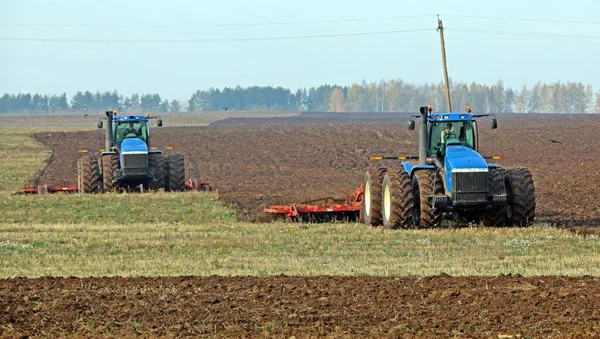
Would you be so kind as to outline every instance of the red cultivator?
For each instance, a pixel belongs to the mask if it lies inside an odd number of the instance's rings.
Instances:
[[[40,185],[36,187],[26,187],[20,190],[17,194],[41,194],[64,193],[78,193],[79,190],[77,185],[62,187],[64,186],[54,186]],[[212,191],[212,188],[209,181],[197,181],[192,179],[188,179],[185,183],[186,190]]]
[[[185,183],[187,190],[209,191],[212,191],[212,187],[210,183],[210,181],[197,181],[192,179],[188,179]]]
[[[350,194],[343,192],[346,197],[328,197],[311,200],[289,205],[272,205],[264,208],[264,212],[272,214],[276,216],[284,217],[291,221],[316,222],[354,221],[359,220],[363,196],[363,185],[358,190]]]
[[[76,185],[66,187],[56,186],[40,185],[36,187],[26,187],[17,192],[19,194],[40,194],[57,193],[61,192],[64,193],[76,193],[78,190],[78,186]]]

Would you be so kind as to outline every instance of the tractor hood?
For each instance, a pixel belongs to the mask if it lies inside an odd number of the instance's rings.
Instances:
[[[148,152],[148,148],[145,142],[140,139],[136,138],[127,138],[122,141],[120,149],[121,153],[146,153]]]
[[[465,146],[459,145],[449,145],[447,148],[445,158],[445,167],[451,172],[452,169],[487,169],[488,165],[484,158],[480,154],[473,150]]]
[[[446,173],[445,173],[447,188],[447,192],[451,192],[454,190],[453,179],[453,172],[466,172],[470,173],[483,172],[488,172],[488,165],[482,156],[475,151],[465,146],[452,144],[447,146],[445,158],[445,163]]]

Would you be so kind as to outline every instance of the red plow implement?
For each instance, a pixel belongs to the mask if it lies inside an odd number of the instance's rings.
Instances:
[[[314,223],[319,222],[356,221],[359,219],[363,196],[363,185],[358,190],[350,194],[343,192],[345,197],[327,197],[305,201],[288,205],[272,205],[264,208],[264,212],[279,217],[283,217],[290,221],[298,221]]]
[[[26,187],[22,189],[16,193],[23,194],[41,194],[58,193],[62,192],[63,193],[78,193],[78,187],[77,185],[62,187],[64,186],[54,186],[40,185],[36,187]]]
[[[17,194],[41,194],[64,193],[78,193],[79,191],[78,185],[66,186],[54,186],[40,185],[36,187],[26,187],[17,192]],[[212,191],[212,187],[209,181],[197,181],[192,179],[188,179],[185,183],[186,190]]]

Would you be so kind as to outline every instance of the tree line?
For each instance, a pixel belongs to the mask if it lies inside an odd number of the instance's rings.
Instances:
[[[434,106],[436,111],[446,111],[445,87],[443,83],[419,84],[408,83],[401,79],[393,79],[376,82],[364,82],[343,86],[325,84],[317,87],[301,88],[294,92],[288,88],[265,86],[211,88],[193,93],[184,109],[189,111],[244,110],[319,111],[344,112],[412,112],[422,105],[430,104]],[[462,111],[468,104],[478,113],[600,113],[600,92],[595,93],[591,85],[585,85],[580,82],[537,83],[529,88],[524,85],[518,90],[505,85],[501,79],[491,85],[476,83],[451,82],[450,87],[453,111]],[[37,113],[60,112],[93,112],[111,109],[127,112],[159,111],[164,112],[180,112],[183,108],[179,101],[162,99],[159,94],[133,94],[129,96],[119,95],[117,91],[103,92],[78,91],[69,101],[65,93],[60,95],[22,94],[4,94],[0,99],[0,113],[32,112]]]
[[[107,110],[115,110],[125,112],[142,112],[146,111],[177,112],[181,112],[181,104],[176,100],[161,99],[160,94],[139,94],[135,93],[130,96],[119,95],[117,91],[97,92],[93,93],[90,91],[79,91],[68,101],[66,93],[59,95],[46,95],[25,93],[13,94],[5,93],[0,99],[0,113],[63,113],[70,112],[89,113]]]
[[[539,82],[530,88],[524,85],[518,90],[505,86],[502,80],[498,80],[494,85],[489,86],[473,82],[469,84],[451,81],[450,89],[453,111],[463,111],[467,106],[471,106],[474,111],[482,113],[600,113],[600,93],[594,93],[591,85],[585,85],[580,82],[559,82],[547,84]],[[447,110],[445,87],[443,83],[418,85],[407,83],[399,79],[375,83],[368,83],[364,82],[346,87],[335,87],[330,95],[327,110],[334,112],[364,111],[375,112],[414,112],[416,108],[426,104],[432,104],[438,112]]]

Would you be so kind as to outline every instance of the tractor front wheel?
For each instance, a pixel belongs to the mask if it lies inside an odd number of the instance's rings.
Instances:
[[[493,210],[484,212],[483,214],[482,221],[484,226],[493,227],[500,227],[505,226],[507,206],[504,204],[496,206],[493,206]],[[488,191],[490,195],[499,195],[506,194],[506,187],[504,178],[505,174],[505,170],[500,168],[489,170],[488,179]]]
[[[84,156],[78,160],[78,191],[81,193],[99,193],[99,177],[100,179],[98,160],[93,156]]]
[[[411,227],[413,220],[413,214],[414,204],[413,193],[411,185],[411,180],[407,172],[403,168],[397,173],[388,173],[383,176],[382,197],[382,217],[384,228],[389,228],[394,229]]]
[[[110,154],[102,156],[102,164],[103,190],[105,192],[113,192],[117,190],[119,186],[119,182],[114,181],[115,173],[118,168],[119,170],[119,156],[116,154]]]
[[[149,179],[148,189],[152,191],[156,191],[162,188],[165,189],[165,171],[164,154],[149,154],[148,161],[149,172],[150,171],[154,173],[154,178]]]
[[[508,191],[508,198],[509,202],[507,212],[508,225],[513,226],[529,226],[533,223],[535,216],[536,201],[534,183],[531,172],[525,168],[514,168],[506,170],[505,180]]]
[[[380,168],[367,171],[363,178],[363,187],[364,191],[362,204],[361,207],[361,218],[366,225],[378,226],[382,224],[381,207],[382,179],[387,171],[385,168],[380,167]]]
[[[168,178],[168,191],[183,191],[186,189],[185,182],[185,162],[183,154],[173,154],[167,156]]]
[[[443,187],[440,176],[433,170],[424,169],[419,171],[413,176],[412,183],[412,189],[414,198],[413,221],[413,227],[418,228],[430,228],[440,226],[442,215],[442,210],[434,206],[431,197],[438,194],[443,194]]]

